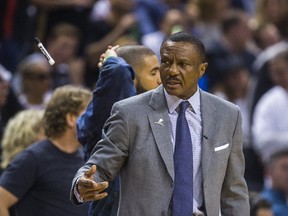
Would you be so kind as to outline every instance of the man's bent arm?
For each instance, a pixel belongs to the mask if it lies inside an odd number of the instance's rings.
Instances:
[[[0,215],[3,216],[9,216],[9,208],[11,207],[18,202],[18,198],[11,193],[7,190],[4,188],[0,186]]]

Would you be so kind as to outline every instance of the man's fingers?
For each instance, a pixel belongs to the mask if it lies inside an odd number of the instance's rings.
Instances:
[[[101,62],[98,63],[98,68],[100,69],[103,65],[103,63]]]
[[[88,179],[83,178],[79,180],[78,185],[78,189],[80,194],[84,201],[98,200],[103,198],[107,196],[109,194],[106,192],[102,192],[108,187],[109,183],[105,181],[106,182],[101,182],[97,183],[93,181]]]
[[[92,180],[86,179],[80,179],[78,183],[79,190],[82,190],[86,192],[94,191],[99,193],[106,189],[109,185],[109,183],[105,181],[106,182],[103,182],[97,183]]]
[[[80,188],[84,187],[88,188],[86,187],[90,188],[94,188],[94,186],[95,182],[92,180],[85,178],[83,178],[83,177],[79,179],[78,183],[78,187]]]
[[[109,194],[106,192],[102,192],[104,193],[94,194],[89,194],[83,197],[82,197],[84,201],[92,201],[99,200],[104,198]]]
[[[79,192],[84,193],[92,191],[95,192],[99,193],[106,189],[109,185],[110,184],[106,181],[97,183],[93,180],[87,179],[89,178],[81,177],[78,182],[78,186]]]
[[[104,59],[106,54],[104,53],[102,53],[100,57],[100,59]]]
[[[117,45],[110,48],[110,49],[114,51],[118,48],[119,48],[119,45]]]
[[[105,190],[109,185],[109,183],[105,181],[106,182],[102,182],[96,183],[95,190],[99,193]]]
[[[105,60],[105,59],[112,56],[117,57],[117,53],[114,51],[120,46],[118,45],[115,46],[111,47],[113,46],[108,46],[108,48],[105,53],[105,55],[104,62]]]
[[[89,170],[85,172],[84,177],[89,179],[93,179],[93,174],[95,174],[97,169],[96,165],[92,165],[92,166]]]
[[[107,192],[103,192],[109,185],[110,184],[106,181],[102,182],[95,182],[93,178],[93,174],[95,174],[97,169],[96,165],[92,165],[92,167],[88,170],[85,172],[84,176],[80,177],[80,178],[78,181],[77,185],[80,196],[85,200],[83,201],[89,201],[102,199],[108,195],[108,193]]]

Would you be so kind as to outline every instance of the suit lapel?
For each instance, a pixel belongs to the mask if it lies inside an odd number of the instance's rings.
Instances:
[[[154,137],[161,156],[172,179],[174,179],[173,149],[173,146],[171,138],[171,128],[170,119],[168,114],[168,110],[162,86],[160,86],[153,93],[149,104],[155,111],[148,114],[148,117],[152,132]],[[213,152],[213,143],[210,141],[213,140],[213,131],[217,126],[217,117],[214,113],[216,110],[214,105],[211,100],[210,96],[206,93],[200,90],[201,109],[202,117],[203,132],[202,143],[202,154],[201,161],[202,165],[203,183],[205,184],[206,179],[209,178],[210,173],[209,169],[212,168],[211,163],[212,156]]]
[[[171,129],[170,118],[169,118],[167,106],[162,86],[161,86],[156,89],[152,96],[149,104],[155,111],[148,114],[148,117],[152,132],[154,137],[161,156],[166,166],[168,172],[172,179],[174,179],[174,175],[173,152],[173,146],[171,138]]]
[[[213,143],[212,143],[214,131],[217,126],[217,117],[214,113],[216,109],[209,96],[205,92],[201,91],[200,92],[201,107],[202,119],[202,127],[203,131],[202,142],[202,154],[201,158],[203,179],[204,186],[205,185],[206,179],[210,176],[211,178],[209,169],[214,168],[211,164],[211,160],[213,157]]]

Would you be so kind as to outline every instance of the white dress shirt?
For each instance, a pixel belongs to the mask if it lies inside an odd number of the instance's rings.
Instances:
[[[203,202],[202,176],[201,161],[201,151],[202,147],[201,143],[202,137],[202,122],[200,104],[200,98],[199,87],[195,94],[187,100],[190,104],[185,114],[188,123],[191,136],[193,153],[193,213],[200,213],[202,212],[198,209],[202,206]],[[172,137],[171,135],[173,145],[173,149],[175,148],[175,144],[176,128],[178,113],[178,106],[183,100],[175,96],[170,95],[164,90],[165,95],[169,111],[169,115],[171,123],[172,129]]]
[[[255,108],[253,122],[252,131],[253,135],[254,143],[257,149],[260,153],[263,158],[263,160],[267,160],[271,154],[271,153],[288,147],[288,117],[287,113],[288,103],[288,91],[279,86],[275,86],[263,95],[257,104]]]

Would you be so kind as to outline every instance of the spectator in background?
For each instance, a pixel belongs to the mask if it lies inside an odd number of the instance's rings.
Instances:
[[[256,105],[254,114],[253,119],[253,124],[252,128],[254,143],[257,150],[261,156],[262,160],[265,161],[269,158],[272,153],[288,147],[288,115],[286,115],[288,104],[288,49],[276,55],[269,63],[269,71],[273,82],[276,85],[272,88],[262,96]]]
[[[225,67],[222,72],[220,76],[221,81],[219,83],[216,87],[210,91],[215,95],[231,102],[237,105],[240,109],[242,116],[243,143],[244,147],[249,146],[251,141],[250,134],[249,118],[250,110],[251,94],[253,91],[253,80],[251,74],[240,59],[234,56],[229,57],[231,58],[226,58],[227,61]]]
[[[160,28],[161,23],[164,17],[168,10],[175,9],[179,10],[184,11],[186,6],[187,0],[136,0],[137,4],[136,8],[136,12],[139,19],[139,23],[141,34],[142,35],[152,33],[159,30]]]
[[[24,110],[20,111],[14,116],[10,119],[5,129],[2,141],[1,142],[1,146],[3,151],[2,154],[2,158],[1,167],[4,171],[18,153],[22,152],[26,148],[35,142],[45,138],[44,131],[43,118],[44,110],[30,110]]]
[[[35,32],[37,20],[37,11],[36,7],[32,4],[32,0],[1,0],[0,3],[0,62],[3,66],[14,74],[20,61],[33,50],[33,40]]]
[[[4,128],[10,118],[15,115],[18,111],[22,109],[14,93],[11,88],[11,85],[12,73],[5,68],[0,64],[0,143],[1,141],[2,136],[4,129]],[[1,154],[1,146],[0,148],[0,156]]]
[[[277,41],[277,29],[271,24],[267,24],[267,27],[263,26],[263,33],[260,25],[259,30],[255,30],[256,35],[254,35],[256,45],[261,49],[261,47],[266,48],[258,53],[256,58],[252,66],[252,72],[255,76],[256,80],[255,86],[255,90],[253,96],[251,111],[251,121],[253,118],[255,107],[261,97],[265,93],[274,86],[274,84],[271,78],[269,71],[269,62],[278,54],[288,49],[288,45],[287,41],[281,35],[280,41],[276,42]],[[270,36],[265,35],[267,31],[275,31],[272,29],[275,29],[276,37],[273,39],[270,37],[269,43],[267,40]],[[271,43],[275,40],[275,44]],[[259,31],[258,34],[259,34],[257,37],[257,31]],[[265,46],[271,44],[267,47]],[[265,39],[266,41],[262,40]]]
[[[34,53],[29,55],[22,60],[19,64],[18,69],[18,73],[13,81],[13,88],[17,95],[19,102],[24,109],[31,109],[29,108],[38,109],[44,109],[48,100],[49,100],[51,96],[52,86],[52,79],[51,68],[47,60],[42,53]]]
[[[160,61],[160,47],[163,40],[170,35],[179,31],[180,31],[186,30],[185,19],[185,12],[178,9],[169,9],[171,10],[167,10],[162,20],[161,21],[159,30],[154,32],[143,35],[141,42],[144,45],[152,49],[154,53],[156,53],[157,56]]]
[[[0,142],[1,140],[3,131],[5,122],[3,121],[2,110],[3,106],[6,104],[8,95],[9,94],[10,86],[10,81],[12,77],[12,74],[8,71],[1,65],[0,66]]]
[[[3,138],[1,142],[1,146],[3,150],[2,155],[2,160],[0,168],[0,176],[17,154],[21,152],[30,145],[31,145],[35,142],[40,140],[44,138],[44,134],[43,115],[43,110],[23,110],[18,112],[15,116],[11,117],[5,129]],[[9,210],[9,216],[15,216],[14,208],[12,206]]]
[[[71,24],[67,23],[59,23],[53,27],[50,33],[47,38],[47,44],[46,48],[49,53],[55,61],[55,63],[52,67],[52,73],[53,89],[64,85],[71,84],[81,86],[85,85],[84,77],[85,73],[85,63],[83,57],[78,56],[78,51],[80,43],[82,36],[80,30],[75,26]]]
[[[240,9],[245,11],[252,15],[255,13],[255,0],[230,0],[231,7]]]
[[[37,26],[35,35],[39,38],[45,43],[53,28],[60,23],[68,23],[74,26],[79,29],[82,34],[85,35],[87,31],[87,23],[93,4],[96,0],[72,0],[74,1],[68,0],[30,0],[32,4],[34,4],[37,8]],[[80,44],[80,52],[82,52],[84,44]]]
[[[135,0],[109,0],[110,6],[110,10],[108,14],[102,19],[101,19],[87,23],[89,27],[89,31],[88,31],[85,39],[86,43],[86,47],[85,48],[87,60],[86,81],[86,85],[90,87],[94,86],[98,78],[99,72],[96,59],[99,59],[101,54],[104,53],[109,45],[113,45],[138,44],[140,40],[141,36],[139,31],[138,20],[137,15],[133,12],[135,12]]]
[[[209,89],[213,89],[213,86],[218,83],[221,76],[221,72],[225,70],[226,62],[233,56],[240,59],[243,63],[250,73],[252,73],[252,65],[256,57],[255,50],[250,47],[249,45],[252,39],[252,33],[248,25],[249,17],[245,12],[237,10],[229,10],[222,14],[221,25],[221,30],[223,34],[220,40],[214,40],[210,47],[207,48],[207,56],[209,64],[210,65],[207,69],[207,74],[209,85]]]
[[[266,170],[266,175],[269,181],[264,190],[262,192],[260,196],[267,200],[272,204],[272,210],[274,216],[288,216],[288,204],[287,200],[288,194],[288,183],[287,185],[288,179],[288,147],[286,149],[273,153],[265,164]]]
[[[274,216],[272,212],[272,205],[268,200],[261,197],[259,193],[254,192],[250,192],[249,194],[250,212],[250,216]]]
[[[88,159],[97,141],[101,139],[103,125],[109,116],[112,106],[115,102],[147,91],[158,87],[161,83],[159,72],[159,63],[155,54],[152,50],[142,45],[125,45],[118,48],[118,46],[108,48],[106,52],[101,56],[99,64],[100,68],[100,76],[93,94],[93,99],[89,104],[85,112],[80,116],[77,124],[78,136],[79,141],[84,147],[86,160]]]
[[[255,19],[258,25],[261,26],[265,24],[270,23],[274,24],[278,29],[282,37],[287,38],[288,36],[288,27],[287,29],[288,21],[288,1],[286,0],[256,0],[255,3],[256,3],[255,14]]]
[[[155,88],[160,84],[159,65],[155,53],[147,47],[140,45],[128,45],[117,48],[117,46],[111,47],[101,56],[99,64],[100,68],[100,76],[93,94],[93,99],[89,104],[85,112],[79,117],[77,125],[78,139],[84,147],[85,153],[85,159],[88,160],[93,149],[96,143],[101,139],[102,131],[105,122],[110,115],[111,109],[113,104],[118,101],[147,91]],[[119,197],[119,179],[117,176],[114,180],[109,182],[109,187],[106,191],[111,195],[103,200],[92,202],[90,206],[89,215],[97,216],[101,215],[106,216],[116,216],[118,207]]]
[[[254,79],[249,71],[240,59],[234,56],[229,57],[231,58],[226,58],[226,62],[225,67],[222,72],[219,84],[212,89],[212,93],[237,105],[240,109],[242,116],[243,145],[243,150],[245,158],[245,179],[247,183],[249,190],[257,191],[261,191],[263,187],[263,171],[262,162],[260,156],[256,152],[253,145],[251,136],[250,117],[252,99],[254,88]]]
[[[62,216],[82,216],[86,214],[88,210],[87,205],[76,208],[69,200],[69,193],[73,176],[78,168],[83,164],[83,154],[76,136],[76,124],[78,116],[83,112],[91,98],[91,92],[83,88],[71,86],[58,87],[55,91],[44,112],[44,123],[46,139],[35,143],[19,153],[5,170],[0,179],[0,215],[8,215],[8,209],[13,206],[17,216],[40,216],[49,216],[53,215]]]
[[[221,27],[221,22],[222,18],[225,13],[229,8],[230,4],[230,0],[220,0],[216,1],[206,0],[191,0],[192,3],[195,4],[198,9],[198,18],[195,23],[195,25],[193,29],[193,31],[198,37],[202,39],[204,43],[208,50],[210,46],[215,40],[218,41],[220,40],[222,36]]]
[[[281,41],[282,39],[282,37],[279,31],[275,25],[271,23],[266,23],[260,26],[255,26],[255,29],[253,29],[253,38],[256,45],[259,50],[259,52],[263,51],[267,48]]]

